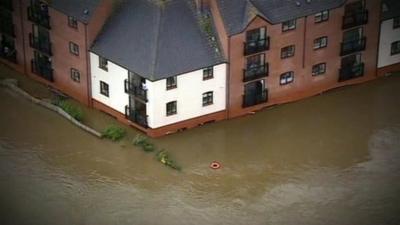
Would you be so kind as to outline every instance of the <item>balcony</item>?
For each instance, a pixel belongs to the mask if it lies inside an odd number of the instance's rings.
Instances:
[[[364,9],[363,10],[359,10],[349,13],[347,13],[344,17],[343,15],[343,19],[342,30],[347,29],[365,24],[368,22],[368,10]]]
[[[339,74],[339,79],[338,81],[340,82],[363,76],[364,74],[364,63],[360,63],[356,65],[345,66],[340,69]]]
[[[268,89],[266,89],[259,93],[255,92],[243,95],[243,108],[244,108],[267,102],[268,100]]]
[[[126,118],[135,123],[143,127],[144,128],[148,128],[148,124],[147,120],[148,116],[147,115],[143,115],[141,114],[137,111],[132,109],[128,106],[126,106],[125,109],[125,114]]]
[[[270,39],[269,35],[266,39],[255,40],[246,42],[244,42],[244,55],[248,55],[253,54],[264,51],[269,50]]]
[[[52,28],[50,26],[50,18],[47,11],[43,10],[40,9],[41,6],[29,6],[28,9],[28,19],[33,22],[46,28],[48,29]]]
[[[15,49],[12,49],[5,46],[0,46],[0,57],[9,61],[13,63],[17,63],[17,59],[16,57],[17,53]]]
[[[12,21],[12,18],[11,20],[9,19],[0,18],[0,33],[7,34],[13,37],[15,37],[14,25]]]
[[[256,67],[249,69],[246,70],[245,68],[243,71],[243,82],[246,82],[260,78],[268,76],[268,72],[269,68],[268,64],[263,64],[265,65],[260,65]]]
[[[147,90],[146,90],[139,86],[137,86],[131,83],[127,80],[125,80],[125,92],[129,94],[131,94],[146,102],[148,101],[147,96]]]
[[[34,73],[49,81],[53,82],[54,81],[53,76],[53,70],[50,63],[44,63],[39,61],[41,60],[36,60],[32,59],[31,62],[32,73]]]
[[[29,35],[30,46],[35,49],[46,54],[50,56],[52,55],[51,47],[51,43],[48,41],[41,38],[36,37],[35,38],[31,32]]]
[[[13,11],[13,7],[12,0],[0,0],[0,7],[7,10],[12,11]]]
[[[366,44],[366,39],[367,38],[363,37],[360,39],[353,40],[342,42],[341,45],[341,51],[340,55],[342,56],[350,54],[356,52],[365,50]]]

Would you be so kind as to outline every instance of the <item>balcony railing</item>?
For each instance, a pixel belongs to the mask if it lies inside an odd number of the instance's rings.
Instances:
[[[52,82],[54,81],[53,76],[53,70],[50,63],[41,63],[38,61],[33,59],[32,58],[31,63],[32,72],[38,75],[47,80]]]
[[[12,0],[0,0],[0,7],[1,7],[10,11],[13,11],[13,7]]]
[[[359,63],[361,64],[346,66],[342,67],[339,72],[339,82],[345,81],[351,79],[358,77],[360,77],[364,75],[364,63]]]
[[[146,102],[148,101],[147,96],[147,90],[146,90],[139,86],[137,86],[133,84],[127,80],[125,80],[125,92],[129,94],[131,94]]]
[[[0,18],[0,33],[7,34],[13,37],[15,37],[14,25],[12,19],[11,20],[9,19]]]
[[[16,63],[17,63],[17,53],[15,49],[12,49],[4,46],[0,46],[0,57],[5,59],[11,62]]]
[[[260,78],[268,76],[268,68],[269,68],[268,64],[263,64],[265,65],[260,65],[256,67],[252,68],[246,70],[245,68],[243,71],[243,82],[246,82]]]
[[[42,52],[50,56],[52,55],[51,44],[49,41],[45,40],[42,39],[34,36],[33,35],[32,33],[29,34],[30,46],[33,48],[37,49],[37,50]]]
[[[248,107],[259,104],[264,103],[268,101],[268,90],[266,89],[261,92],[257,93],[257,92],[250,93],[243,95],[243,108]]]
[[[37,24],[47,28],[50,29],[50,18],[47,11],[44,11],[39,8],[37,8],[41,6],[29,6],[28,9],[28,19],[33,22]]]
[[[270,39],[269,35],[266,39],[254,40],[246,42],[244,42],[244,55],[248,55],[264,51],[269,50]]]
[[[368,10],[364,9],[363,10],[359,10],[349,13],[347,13],[344,17],[343,15],[343,20],[342,29],[347,29],[358,26],[368,23]]]
[[[147,115],[143,115],[141,114],[137,111],[132,109],[128,106],[126,106],[125,109],[125,114],[126,118],[135,123],[145,128],[148,128],[148,124],[147,120],[148,116]]]
[[[360,39],[353,40],[342,42],[341,45],[341,51],[340,55],[342,56],[350,54],[356,52],[365,50],[366,44],[366,39],[367,38],[363,37]]]

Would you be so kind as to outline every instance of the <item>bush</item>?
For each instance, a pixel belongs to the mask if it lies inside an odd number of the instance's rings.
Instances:
[[[55,104],[61,108],[72,117],[78,121],[82,121],[83,117],[83,113],[81,109],[78,107],[74,105],[69,102],[65,101],[59,101]]]
[[[156,156],[157,160],[164,164],[165,165],[169,167],[180,171],[181,169],[181,167],[176,164],[170,157],[168,152],[164,150],[162,150],[158,152]]]
[[[109,126],[103,133],[103,137],[107,138],[113,141],[118,141],[124,137],[126,133],[126,131],[122,128],[115,126]]]
[[[147,139],[147,138],[141,135],[138,135],[134,138],[133,143],[136,147],[137,146],[141,147],[145,152],[152,152],[156,149],[155,148],[154,144],[150,143]]]

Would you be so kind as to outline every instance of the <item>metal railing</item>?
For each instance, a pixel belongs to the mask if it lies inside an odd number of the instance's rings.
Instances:
[[[142,87],[135,85],[130,82],[126,79],[124,83],[125,88],[125,92],[129,94],[131,94],[146,102],[148,101],[147,96],[147,90],[142,88]]]
[[[244,42],[244,55],[248,55],[264,51],[269,50],[270,41],[270,37],[268,35],[265,39],[255,40]]]
[[[31,33],[29,35],[30,46],[33,48],[37,49],[37,50],[42,52],[50,56],[52,55],[51,43],[49,41],[41,39],[42,38],[36,37]]]
[[[0,46],[0,57],[5,59],[11,62],[16,63],[17,63],[17,53],[15,49],[12,49],[5,46]]]
[[[362,38],[354,40],[345,41],[341,43],[341,51],[340,55],[342,56],[350,54],[356,52],[365,50],[366,44],[366,39],[367,38],[363,37]]]
[[[143,115],[141,114],[137,111],[132,109],[128,106],[126,106],[125,109],[125,114],[126,118],[135,123],[145,128],[148,128],[148,117],[147,115]]]
[[[0,20],[0,33],[4,33],[10,35],[10,36],[15,37],[14,25],[12,19],[13,18],[5,18],[1,17]]]
[[[38,75],[47,80],[52,82],[54,81],[53,76],[53,70],[50,63],[42,63],[33,59],[32,58],[31,63],[32,72]]]
[[[269,68],[268,63],[266,64],[255,67],[246,69],[243,70],[243,82],[246,82],[260,78],[268,76],[268,72]]]
[[[33,22],[46,28],[51,29],[50,24],[50,18],[48,14],[48,12],[44,11],[39,8],[37,8],[41,6],[29,6],[27,10],[28,12],[28,19]]]
[[[345,14],[343,17],[342,29],[347,29],[358,26],[368,23],[368,10],[364,9],[363,10],[359,10]]]
[[[338,81],[340,82],[355,78],[360,77],[364,75],[364,63],[359,63],[361,64],[346,66],[342,67],[339,71],[339,79]]]
[[[264,103],[268,101],[268,89],[266,89],[261,92],[258,92],[258,93],[255,91],[251,93],[246,93],[248,94],[243,95],[243,108],[248,107],[259,104]]]

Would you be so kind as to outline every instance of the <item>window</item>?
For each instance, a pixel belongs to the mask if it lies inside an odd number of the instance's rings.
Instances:
[[[321,64],[314,65],[312,68],[312,76],[315,76],[324,74],[326,71],[326,63],[319,63]]]
[[[213,92],[211,91],[209,92],[203,93],[203,106],[207,106],[213,104]]]
[[[109,85],[106,83],[102,81],[100,81],[100,93],[105,96],[109,97]]]
[[[329,11],[327,10],[323,10],[325,11],[322,11],[318,13],[316,13],[314,17],[315,19],[315,23],[319,23],[325,21],[327,21],[329,18]]]
[[[166,89],[168,90],[172,89],[177,88],[177,77],[175,76],[171,77],[168,77],[166,81]]]
[[[213,77],[213,67],[209,67],[203,70],[203,80],[205,80],[212,79]]]
[[[104,69],[102,70],[108,71],[108,60],[100,56],[99,57],[99,68]]]
[[[69,47],[70,53],[71,53],[78,56],[79,54],[79,46],[76,44],[72,42],[69,42]]]
[[[78,83],[80,82],[80,73],[77,69],[71,68],[70,72],[70,76],[72,80]]]
[[[324,37],[321,37],[314,40],[314,49],[318,49],[323,48],[327,46],[328,39],[325,35]]]
[[[393,42],[391,45],[391,55],[395,55],[400,53],[400,41],[395,41],[397,42]]]
[[[173,102],[168,102],[166,105],[166,112],[167,116],[169,116],[177,114],[177,101],[171,101]]]
[[[69,27],[76,29],[78,28],[78,23],[76,19],[77,18],[71,17],[73,16],[68,16],[68,23]]]
[[[294,80],[294,72],[292,71],[288,72],[287,72],[283,74],[281,74],[280,79],[280,85],[285,85],[293,82]]]
[[[281,49],[281,59],[289,58],[290,57],[294,56],[295,51],[295,47],[294,45],[290,45],[290,46],[285,47]]]
[[[283,32],[295,29],[296,27],[296,19],[292,19],[294,20],[290,20],[282,23],[282,30]]]
[[[400,28],[400,17],[397,17],[393,19],[393,29]]]

